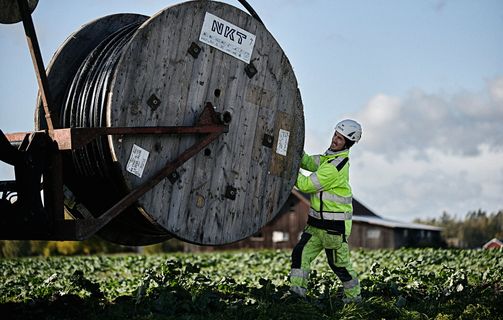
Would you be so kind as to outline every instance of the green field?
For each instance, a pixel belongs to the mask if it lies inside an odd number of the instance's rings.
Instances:
[[[341,284],[329,269],[322,254],[315,262],[311,274],[311,286],[306,300],[300,300],[288,295],[289,251],[255,251],[200,254],[131,255],[0,259],[0,319],[249,319],[503,319],[503,251],[418,249],[400,249],[402,250],[353,251],[352,256],[356,270],[360,273],[363,303],[343,305],[341,301]]]

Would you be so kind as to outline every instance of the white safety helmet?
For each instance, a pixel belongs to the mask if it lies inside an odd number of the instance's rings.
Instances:
[[[360,124],[353,120],[347,119],[341,121],[336,125],[335,130],[345,137],[351,141],[356,142],[356,143],[360,140],[362,133],[362,129]]]

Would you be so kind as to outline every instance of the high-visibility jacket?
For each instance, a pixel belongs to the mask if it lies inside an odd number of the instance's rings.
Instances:
[[[308,219],[308,224],[316,227],[333,231],[347,236],[351,233],[353,207],[352,206],[352,191],[349,182],[349,149],[336,152],[327,151],[326,155],[320,155],[310,156],[304,153],[301,162],[301,168],[312,172],[309,176],[305,176],[299,172],[296,183],[296,187],[302,192],[311,194],[311,206]]]

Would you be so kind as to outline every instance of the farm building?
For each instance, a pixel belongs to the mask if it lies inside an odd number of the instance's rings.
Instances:
[[[401,222],[384,218],[373,212],[357,200],[353,198],[353,219],[352,232],[349,238],[349,245],[354,248],[368,248],[372,249],[409,247],[440,246],[442,240],[440,233],[442,228],[421,224]],[[256,234],[239,242],[222,246],[210,247],[200,247],[188,244],[184,247],[186,251],[206,251],[249,248],[256,249],[262,248],[283,249],[290,249],[295,246],[306,223],[310,205],[309,196],[294,189],[279,214]]]
[[[483,245],[483,249],[498,249],[503,248],[503,240],[499,240],[499,239],[494,238],[492,239]]]

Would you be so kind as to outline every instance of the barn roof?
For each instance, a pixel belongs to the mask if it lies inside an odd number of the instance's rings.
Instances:
[[[422,230],[437,231],[441,231],[442,229],[441,227],[437,227],[423,224],[411,223],[402,222],[394,220],[382,218],[377,216],[373,217],[371,216],[367,216],[353,215],[353,221],[357,221],[386,227],[393,228],[415,229]]]
[[[483,248],[486,249],[492,245],[493,244],[494,244],[500,247],[503,247],[503,240],[497,239],[498,238],[494,238],[490,240],[485,244],[484,243]]]
[[[366,216],[378,218],[382,218],[380,216],[376,214],[364,205],[359,201],[357,199],[353,198],[353,215],[356,216]]]

